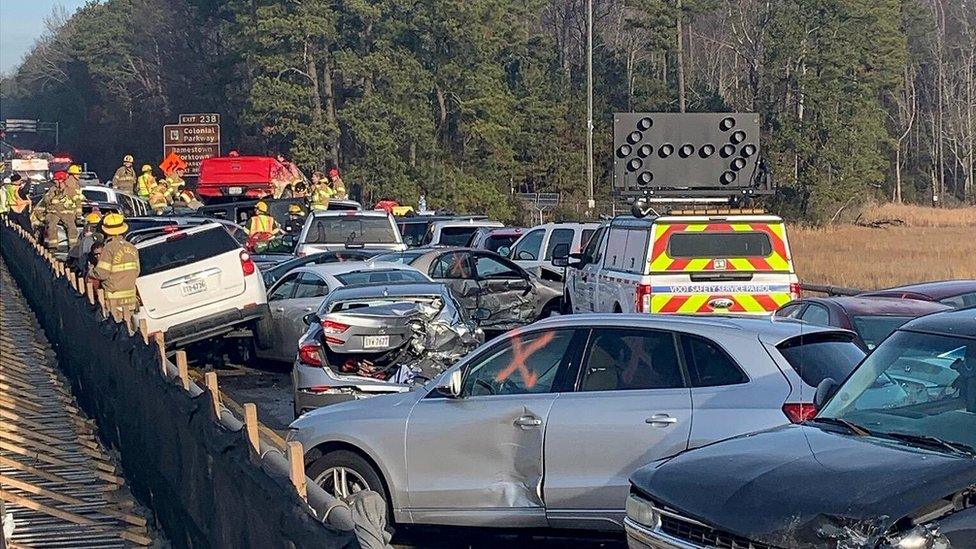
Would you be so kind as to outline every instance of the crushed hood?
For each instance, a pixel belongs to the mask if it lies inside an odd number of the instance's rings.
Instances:
[[[641,468],[631,476],[635,487],[655,500],[688,517],[751,540],[781,547],[822,547],[826,544],[841,547],[871,547],[899,520],[931,502],[976,485],[976,459],[942,454],[869,437],[857,437],[826,431],[810,426],[790,425],[713,444]]]

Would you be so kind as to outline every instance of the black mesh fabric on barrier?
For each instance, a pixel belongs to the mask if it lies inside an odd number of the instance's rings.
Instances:
[[[153,510],[162,528],[175,547],[268,548],[280,547],[359,548],[354,532],[340,532],[315,520],[295,493],[288,478],[253,462],[244,433],[228,431],[213,420],[209,392],[194,397],[160,375],[157,350],[143,343],[141,336],[130,337],[120,325],[99,321],[101,313],[63,279],[57,279],[47,262],[37,256],[31,245],[12,230],[0,227],[0,252],[58,354],[59,363],[83,409],[96,420],[104,441],[119,450],[123,468],[134,494]]]

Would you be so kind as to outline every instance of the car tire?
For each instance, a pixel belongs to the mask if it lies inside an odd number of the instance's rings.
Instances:
[[[307,476],[330,494],[341,499],[342,496],[336,493],[331,486],[331,475],[326,475],[330,469],[343,468],[359,477],[351,482],[361,481],[365,484],[364,488],[378,493],[387,504],[388,514],[387,521],[388,525],[393,523],[389,496],[379,474],[369,462],[357,453],[347,450],[337,450],[328,453],[317,459],[307,467]],[[354,476],[347,473],[347,478]]]
[[[564,315],[568,315],[573,314],[573,307],[571,299],[567,295],[562,303],[562,309],[561,313]]]
[[[561,300],[555,299],[545,305],[539,316],[539,320],[549,318],[553,316],[558,316],[562,314],[561,309]]]
[[[266,314],[259,319],[254,321],[252,329],[254,336],[255,347],[261,350],[267,350],[271,348],[273,344],[273,322],[270,316]]]

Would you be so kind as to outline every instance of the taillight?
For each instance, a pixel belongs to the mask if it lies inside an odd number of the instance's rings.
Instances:
[[[801,423],[814,418],[817,412],[815,405],[812,403],[787,403],[783,405],[782,410],[791,423]]]
[[[298,357],[299,361],[303,364],[320,367],[323,365],[319,354],[320,346],[316,343],[305,343],[299,346]]]
[[[641,284],[636,287],[635,294],[635,312],[650,312],[651,308],[650,304],[651,296],[651,286],[646,284]]]
[[[180,240],[187,237],[187,233],[183,232],[178,232],[174,233],[170,236],[166,238],[166,242],[172,242]]]
[[[802,298],[802,291],[800,283],[796,282],[790,284],[789,289],[790,295],[792,300],[796,300]]]
[[[346,331],[350,326],[333,321],[329,320],[325,320],[321,322],[323,329],[326,334],[340,334]]]
[[[241,265],[244,276],[249,276],[255,273],[256,269],[255,263],[251,260],[249,254],[245,251],[240,251],[240,257]]]

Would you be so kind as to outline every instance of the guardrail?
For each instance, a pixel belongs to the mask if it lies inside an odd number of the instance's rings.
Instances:
[[[260,435],[255,408],[245,405],[245,418],[238,418],[221,404],[216,374],[208,374],[205,388],[188,378],[185,355],[175,352],[175,364],[168,359],[163,336],[132,325],[131,319],[111,316],[100,291],[76,276],[23,229],[5,219],[0,226],[0,252],[57,353],[60,366],[83,409],[95,419],[106,442],[119,450],[121,461],[134,494],[151,508],[174,547],[359,547],[354,518],[349,506],[328,494],[304,475],[303,451],[299,443],[290,443],[285,454]]]
[[[858,295],[864,292],[864,290],[853,289],[835,286],[827,285],[801,284],[801,289],[805,292],[810,292],[827,294],[829,296],[851,296]]]

